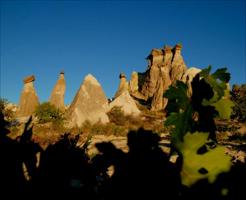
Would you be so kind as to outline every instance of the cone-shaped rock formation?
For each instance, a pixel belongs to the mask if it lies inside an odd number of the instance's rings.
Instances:
[[[140,111],[137,106],[134,100],[130,95],[128,91],[124,91],[122,94],[112,101],[109,105],[110,109],[112,109],[114,107],[121,107],[121,108],[125,115],[131,115],[136,116],[140,114]]]
[[[31,115],[32,115],[36,108],[39,104],[39,100],[35,90],[34,85],[35,78],[33,75],[27,77],[23,80],[24,84],[24,87],[21,94],[18,111],[17,112],[17,116],[20,117],[27,117]]]
[[[122,72],[119,76],[120,80],[120,83],[117,91],[114,97],[115,98],[116,98],[121,95],[124,91],[128,91],[128,82],[126,78],[126,75],[123,73]]]
[[[72,126],[76,125],[79,127],[87,120],[91,122],[91,123],[95,123],[99,121],[103,123],[105,123],[109,122],[109,119],[106,113],[108,110],[108,101],[102,88],[98,81],[90,74],[85,77],[85,78],[74,99],[68,110],[67,115],[69,119],[71,127]]]
[[[54,87],[50,97],[49,102],[57,108],[61,110],[65,110],[64,100],[64,96],[66,88],[66,84],[64,76],[64,72],[61,72],[59,76],[59,78]]]

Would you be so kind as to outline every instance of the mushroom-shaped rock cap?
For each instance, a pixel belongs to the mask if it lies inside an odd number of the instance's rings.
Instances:
[[[120,73],[119,78],[121,79],[122,78],[126,78],[126,75],[124,73]]]
[[[152,49],[152,50],[148,56],[146,58],[147,60],[152,58],[153,57],[163,55],[163,50],[161,49]]]
[[[33,75],[26,77],[23,79],[24,84],[35,81],[35,76]]]
[[[165,45],[164,47],[164,51],[167,52],[171,52],[172,48],[173,47]]]
[[[151,51],[151,55],[156,56],[164,54],[163,53],[161,49],[154,49]]]
[[[181,45],[180,43],[176,45],[175,48],[175,49],[180,50],[182,49],[182,43]]]

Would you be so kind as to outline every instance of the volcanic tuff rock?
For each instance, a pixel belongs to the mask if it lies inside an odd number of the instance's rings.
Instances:
[[[62,109],[60,110],[65,110],[64,100],[64,96],[66,88],[66,84],[64,76],[64,72],[61,72],[59,76],[59,78],[55,86],[54,87],[49,100],[51,104],[55,106],[57,108]]]
[[[129,83],[129,91],[133,92],[133,93],[137,91],[138,91],[138,73],[134,71],[133,73],[132,71],[131,79]]]
[[[182,45],[178,44],[177,44],[174,49],[174,53],[171,65],[171,69],[170,73],[172,82],[175,82],[177,80],[181,80],[181,79],[183,75],[187,69],[186,65],[185,64],[182,55],[181,57],[181,53]]]
[[[155,88],[156,90],[153,96],[151,103],[151,110],[162,110],[160,109],[164,108],[164,104],[167,103],[166,99],[163,98],[163,80],[160,72],[159,74],[159,78],[157,79],[156,88]]]
[[[91,123],[95,123],[99,121],[103,123],[105,123],[109,122],[109,119],[106,113],[108,110],[108,101],[102,88],[98,81],[90,74],[85,77],[85,78],[82,85],[80,87],[73,101],[68,110],[67,115],[70,122],[69,126],[72,126],[77,125],[78,127],[82,125],[86,120],[90,121]]]
[[[179,44],[173,48],[166,45],[163,49],[153,49],[150,54],[147,58],[148,62],[148,67],[146,72],[141,74],[143,78],[144,76],[144,80],[141,86],[138,82],[138,92],[135,91],[134,87],[129,87],[130,94],[136,98],[143,99],[150,102],[151,106],[151,110],[159,110],[164,109],[167,104],[167,99],[163,97],[163,95],[170,85],[175,83],[177,80],[181,80],[183,75],[187,69],[182,56],[181,55],[181,50],[182,46]],[[142,96],[144,98],[138,98]],[[141,95],[138,94],[141,93]]]
[[[120,79],[120,83],[117,91],[114,97],[115,98],[116,98],[121,95],[124,91],[128,91],[128,83],[126,77],[127,76],[123,73],[121,73],[119,77]]]
[[[115,99],[109,104],[109,108],[112,109],[114,107],[121,107],[121,108],[125,115],[131,115],[136,116],[140,114],[140,111],[137,106],[135,102],[131,96],[130,95],[128,91],[124,91],[122,94]]]
[[[39,100],[35,90],[33,82],[35,81],[35,79],[34,75],[26,77],[23,81],[24,82],[24,86],[21,94],[18,111],[17,110],[17,115],[19,118],[23,117],[27,117],[31,115],[32,115],[36,108],[39,104]]]

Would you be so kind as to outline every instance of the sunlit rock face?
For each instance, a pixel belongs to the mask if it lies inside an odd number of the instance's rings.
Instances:
[[[119,77],[120,79],[120,83],[117,91],[114,97],[115,98],[116,98],[126,91],[128,91],[128,82],[126,78],[126,75],[123,73],[121,73]]]
[[[129,89],[131,95],[138,99],[143,99],[146,101],[150,102],[151,110],[161,110],[165,108],[167,104],[168,100],[162,96],[172,83],[173,85],[178,80],[182,80],[182,76],[183,76],[187,69],[181,53],[182,45],[178,44],[174,47],[166,46],[160,49],[153,49],[148,57],[146,58],[148,62],[148,67],[146,71],[143,76],[144,80],[141,80],[141,85],[138,81],[138,87],[135,86],[136,79],[134,76],[130,82]],[[138,75],[141,73],[135,73]],[[131,81],[134,80],[135,82]]]
[[[50,97],[49,102],[57,108],[63,111],[65,110],[64,98],[66,87],[66,83],[64,75],[64,72],[61,72],[59,76],[59,78],[56,83],[54,87]]]
[[[138,73],[134,71],[133,73],[132,71],[131,79],[129,83],[129,90],[132,94],[133,93],[137,92],[139,87],[138,86],[139,82],[138,84],[139,81],[138,80],[139,76],[138,78]]]
[[[173,59],[172,57],[171,70],[170,72],[171,80],[174,84],[176,82],[174,81],[180,80],[187,69],[186,65],[185,64],[182,56],[181,53],[182,46],[179,44],[178,44],[174,47],[173,51],[174,51]]]
[[[108,110],[108,101],[102,88],[98,81],[97,81],[95,77],[90,74],[86,76],[75,97],[67,112],[67,116],[69,120],[70,126],[77,126],[79,127],[87,120],[92,123],[96,123],[100,121],[101,123],[105,123],[109,122],[109,119],[106,113]]]
[[[138,116],[140,113],[140,111],[137,106],[134,100],[130,95],[128,91],[124,91],[121,95],[114,99],[109,105],[109,109],[112,109],[114,107],[121,107],[121,108],[125,115],[129,115]]]
[[[19,105],[17,113],[17,117],[21,118],[23,117],[27,117],[33,114],[36,108],[39,104],[39,99],[35,90],[34,85],[35,78],[33,75],[27,77],[23,80],[24,84],[23,90],[22,90],[20,98]]]
[[[153,96],[151,103],[151,110],[155,111],[156,110],[160,110],[164,107],[164,103],[166,103],[164,98],[163,97],[163,89],[164,91],[163,86],[164,88],[162,76],[161,71],[159,74],[159,78],[157,80],[155,89],[156,89]]]

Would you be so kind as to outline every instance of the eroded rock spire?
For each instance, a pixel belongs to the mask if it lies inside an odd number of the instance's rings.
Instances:
[[[64,75],[64,71],[60,72],[59,78],[56,83],[54,87],[50,97],[49,102],[57,108],[61,110],[65,110],[64,98],[66,87],[66,83]]]
[[[19,105],[17,113],[18,118],[19,117],[27,117],[33,114],[36,108],[39,104],[39,100],[34,87],[35,76],[33,75],[25,78],[24,77],[23,83],[24,81],[24,86],[22,91],[21,93]]]

